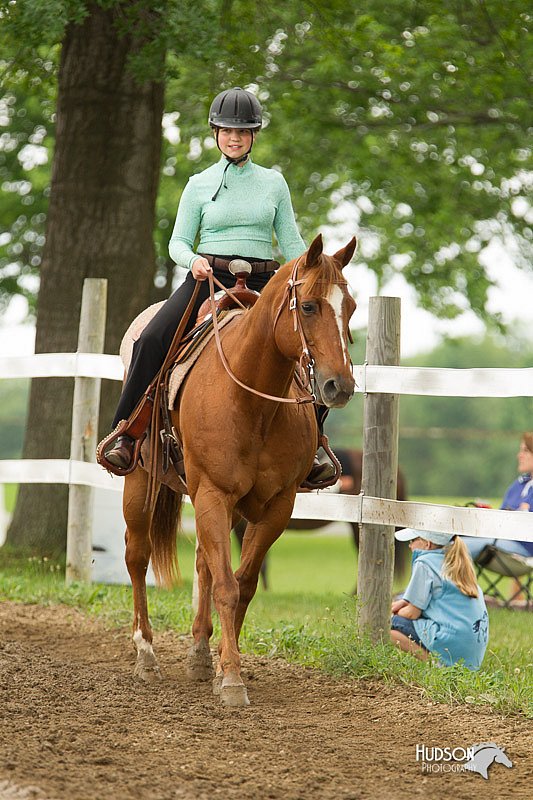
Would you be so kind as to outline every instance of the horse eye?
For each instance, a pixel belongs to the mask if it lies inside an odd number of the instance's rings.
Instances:
[[[317,310],[317,305],[316,303],[308,302],[304,302],[301,304],[301,308],[304,314],[312,314],[316,312]]]

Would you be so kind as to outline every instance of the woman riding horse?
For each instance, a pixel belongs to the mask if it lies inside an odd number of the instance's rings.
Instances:
[[[227,288],[234,287],[236,278],[227,268],[233,259],[245,259],[253,267],[247,285],[260,292],[272,278],[279,265],[272,257],[272,232],[274,232],[284,257],[292,260],[303,253],[305,245],[297,229],[288,186],[280,172],[254,164],[250,156],[255,137],[262,124],[262,107],[253,94],[238,87],[218,94],[210,107],[209,120],[218,147],[222,154],[219,162],[190,179],[181,197],[169,250],[176,264],[190,270],[186,279],[152,319],[134,345],[132,359],[112,426],[117,435],[108,437],[103,441],[108,468],[122,475],[132,466],[137,440],[145,431],[135,432],[126,424],[161,367],[171,343],[199,282],[199,286],[184,333],[193,327],[198,310],[210,293],[206,279],[211,272]],[[312,484],[320,484],[336,475],[332,462],[320,463],[317,457],[306,480]],[[191,249],[199,233],[198,254]]]
[[[188,655],[187,670],[192,679],[205,680],[213,671],[209,643],[212,632],[211,605],[213,597],[221,624],[220,660],[214,688],[225,705],[242,706],[249,702],[241,675],[238,639],[248,605],[255,593],[260,566],[268,549],[287,527],[297,491],[312,465],[318,432],[311,394],[293,381],[296,367],[305,353],[314,366],[314,391],[319,401],[327,407],[343,407],[352,396],[354,385],[348,348],[349,320],[356,307],[341,270],[351,260],[356,244],[355,238],[334,256],[322,254],[322,238],[318,236],[305,254],[283,266],[271,278],[253,307],[235,318],[219,331],[219,341],[207,343],[180,389],[178,408],[171,412],[171,421],[183,445],[188,492],[195,510],[198,547],[196,564],[199,580],[199,606],[193,626],[194,643]],[[145,579],[149,558],[160,581],[170,583],[176,571],[176,533],[181,495],[175,495],[176,503],[169,502],[168,487],[161,486],[153,518],[145,502],[149,474],[140,465],[125,478],[126,560],[134,595],[134,641],[138,651],[136,675],[148,681],[160,672],[152,647],[152,631],[148,616]],[[239,516],[248,520],[240,567],[234,575],[231,564],[230,529]]]

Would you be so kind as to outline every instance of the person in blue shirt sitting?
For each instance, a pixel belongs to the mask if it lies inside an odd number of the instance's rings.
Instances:
[[[488,642],[488,615],[482,591],[477,583],[473,564],[467,548],[459,536],[436,532],[422,532],[408,528],[394,534],[399,541],[407,541],[413,554],[413,566],[411,578],[402,598],[393,602],[390,637],[392,642],[403,650],[411,653],[421,660],[427,660],[430,654],[435,654],[442,665],[449,666],[462,661],[468,669],[477,670],[481,665]]]
[[[533,511],[533,432],[524,432],[521,438],[517,457],[519,477],[508,487],[501,505],[502,510]],[[463,537],[473,559],[477,557],[487,545],[493,545],[503,552],[517,555],[528,558],[533,556],[533,542],[518,541],[502,539],[492,539],[476,537]]]

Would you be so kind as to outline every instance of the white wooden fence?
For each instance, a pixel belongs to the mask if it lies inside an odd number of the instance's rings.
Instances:
[[[528,541],[533,541],[533,514],[389,500],[362,495],[356,496],[339,495],[323,492],[298,495],[293,516],[298,518],[321,519],[403,526],[483,537]],[[353,368],[358,392],[406,394],[458,397],[498,397],[533,396],[533,369],[445,369],[357,365]],[[72,354],[58,353],[18,357],[0,356],[0,378],[65,377],[104,378],[122,381],[123,369],[119,356],[80,353]],[[103,488],[121,492],[124,479],[110,476],[96,464],[72,460],[46,460],[0,460],[0,483],[58,483]]]

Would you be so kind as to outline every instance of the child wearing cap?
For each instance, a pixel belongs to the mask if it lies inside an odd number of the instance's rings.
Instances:
[[[408,541],[413,555],[413,567],[411,579],[401,599],[392,603],[391,641],[402,649],[413,654],[421,660],[426,660],[430,652],[436,655],[443,665],[450,666],[461,661],[471,670],[477,670],[481,665],[488,642],[488,616],[482,592],[477,582],[472,561],[466,546],[459,537],[436,532],[420,532],[413,529],[405,529],[394,534],[399,541]]]

